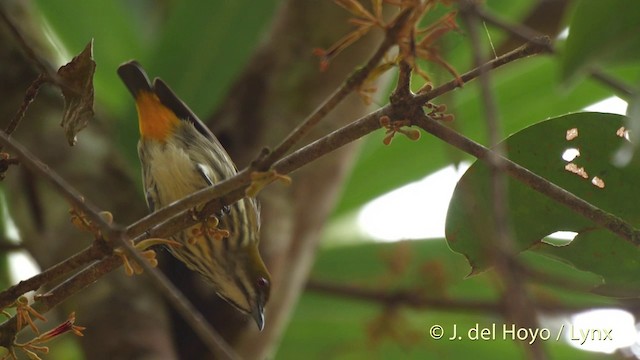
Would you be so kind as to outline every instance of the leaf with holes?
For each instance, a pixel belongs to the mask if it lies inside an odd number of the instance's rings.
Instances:
[[[640,165],[633,163],[621,168],[611,163],[616,150],[627,140],[623,127],[625,118],[619,115],[599,113],[575,113],[547,120],[524,129],[508,138],[505,143],[510,159],[605,211],[613,214],[635,226],[640,223],[640,191]],[[604,230],[589,220],[516,180],[508,178],[508,213],[516,251],[534,250],[546,255],[566,261],[583,270],[587,270],[602,276],[607,284],[598,290],[611,295],[640,294],[640,281],[629,282],[629,274],[640,273],[640,250],[618,237]],[[495,237],[489,169],[484,163],[476,161],[468,170],[457,185],[449,207],[445,231],[449,246],[466,257],[472,267],[472,275],[490,267],[493,250],[489,245]],[[573,231],[580,234],[569,244],[559,248],[542,240],[556,231]],[[620,284],[627,284],[623,292],[619,290]]]
[[[609,231],[602,229],[595,229],[582,232],[575,237],[571,244],[564,246],[551,246],[543,243],[535,247],[537,252],[570,264],[577,268],[601,275],[606,282],[594,289],[594,293],[617,297],[637,297],[640,293],[640,253],[639,248],[625,241],[621,241],[619,237]]]

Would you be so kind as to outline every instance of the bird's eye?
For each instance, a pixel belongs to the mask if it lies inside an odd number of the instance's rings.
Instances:
[[[269,286],[269,280],[263,277],[259,277],[256,282],[257,287],[260,288],[268,288]]]

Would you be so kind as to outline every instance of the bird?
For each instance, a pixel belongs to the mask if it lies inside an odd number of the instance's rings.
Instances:
[[[135,59],[119,65],[117,73],[135,100],[138,115],[140,138],[138,144],[138,153],[141,165],[144,190],[149,211],[153,212],[204,188],[235,175],[237,168],[221,144],[211,131],[168,86],[162,79],[155,78],[152,83],[141,65]],[[208,223],[204,221],[174,234],[172,238],[182,246],[169,248],[170,253],[190,269],[199,273],[211,284],[218,295],[240,311],[251,316],[261,331],[265,326],[264,308],[269,296],[271,284],[270,276],[258,250],[260,227],[259,207],[255,198],[246,197],[226,206]]]

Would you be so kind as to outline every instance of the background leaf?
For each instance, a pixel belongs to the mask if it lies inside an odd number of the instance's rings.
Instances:
[[[371,356],[383,359],[397,358],[434,359],[493,359],[497,357],[520,358],[525,355],[515,342],[508,340],[483,341],[435,339],[429,337],[429,327],[441,324],[449,337],[454,325],[465,331],[477,325],[481,328],[496,324],[499,328],[502,323],[492,314],[451,310],[447,311],[419,311],[407,309],[399,309],[397,331],[406,338],[396,341],[384,337],[376,340],[368,336],[383,307],[379,302],[355,300],[341,296],[307,291],[303,296],[279,349],[278,356],[285,359],[306,358],[358,359]],[[387,284],[393,284],[395,289],[414,289],[418,286],[426,286],[427,294],[435,298],[454,299],[472,299],[480,301],[498,301],[491,272],[465,279],[466,265],[462,257],[451,252],[443,239],[422,241],[411,241],[392,244],[372,243],[353,246],[345,246],[328,249],[319,253],[311,278],[337,283],[376,289],[387,289]],[[528,254],[524,260],[530,265],[548,270],[550,274],[561,275],[578,283],[599,283],[599,277],[573,269],[558,262],[537,254]],[[534,286],[533,293],[549,301],[558,301],[568,305],[592,304],[609,305],[608,299],[588,294],[568,296],[566,291]],[[602,354],[585,352],[570,346],[563,341],[547,341],[550,358],[577,359],[600,359],[607,358]],[[442,293],[436,293],[433,281],[436,277],[440,279]],[[393,265],[401,262],[401,271]],[[549,324],[551,331],[558,330]],[[392,326],[390,318],[387,327]]]
[[[584,231],[576,236],[571,244],[559,247],[546,244],[539,244],[534,251],[565,261],[579,269],[592,272],[603,276],[605,283],[594,289],[595,292],[610,296],[621,297],[637,297],[640,293],[640,280],[637,275],[640,270],[640,249],[626,241],[621,241],[621,239],[609,231],[601,229]]]
[[[162,76],[192,109],[203,118],[213,112],[233,81],[243,68],[267,26],[277,4],[276,0],[258,1],[241,0],[239,1],[227,1],[197,2],[179,1],[171,3],[172,8],[162,28],[161,34],[156,48],[144,57],[143,61],[149,63],[150,72]]]
[[[640,60],[640,39],[636,36],[629,36],[640,32],[640,3],[636,1],[621,0],[597,1],[584,0],[579,1],[569,25],[570,29],[562,59],[562,76],[565,81],[573,79],[580,73],[591,66],[596,65],[617,65]]]
[[[509,137],[505,142],[510,159],[600,208],[619,217],[633,225],[640,223],[640,216],[637,211],[638,194],[633,188],[640,180],[640,172],[637,166],[617,167],[611,164],[613,155],[625,140],[615,133],[624,123],[624,116],[596,113],[576,113],[548,120],[529,127]],[[580,264],[582,269],[588,269],[618,284],[625,283],[628,292],[636,292],[640,289],[629,282],[625,271],[619,272],[620,263],[633,267],[637,262],[637,254],[621,239],[614,236],[601,237],[595,246],[592,237],[603,232],[591,232],[597,226],[588,220],[515,180],[509,179],[509,211],[517,251],[523,251],[537,244],[539,248],[547,248],[553,245],[539,244],[544,237],[556,231],[589,232],[589,235],[577,236],[571,244],[560,249],[541,251]],[[459,182],[454,193],[447,216],[446,231],[448,243],[452,249],[465,255],[472,266],[474,273],[485,270],[490,263],[489,238],[495,237],[492,214],[488,209],[492,206],[488,167],[477,161],[468,170]],[[565,165],[569,162],[562,158],[564,151],[570,148],[578,149],[581,155],[572,161],[579,167],[584,167],[589,176],[585,179],[566,170]],[[604,180],[605,186],[602,190],[590,182],[595,175]],[[577,128],[579,136],[571,141],[566,139],[567,130]],[[597,251],[607,253],[606,257],[599,255]]]

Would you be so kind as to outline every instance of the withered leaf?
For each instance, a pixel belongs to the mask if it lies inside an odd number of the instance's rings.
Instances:
[[[63,83],[61,87],[65,101],[63,118],[61,123],[70,146],[74,146],[77,141],[77,134],[84,128],[93,117],[94,113],[93,106],[94,97],[93,78],[95,71],[96,64],[92,57],[93,47],[93,39],[86,46],[82,52],[76,56],[68,63],[59,68],[57,73]]]

